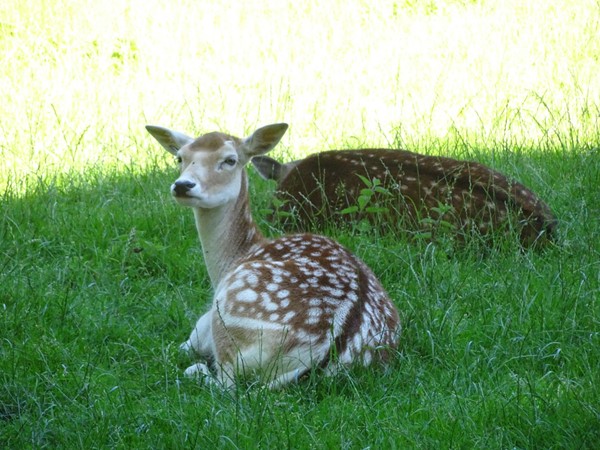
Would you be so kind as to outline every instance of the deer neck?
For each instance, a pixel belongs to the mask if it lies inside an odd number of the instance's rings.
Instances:
[[[232,267],[234,263],[246,254],[252,246],[259,243],[265,239],[254,222],[251,213],[248,195],[247,176],[243,171],[239,196],[234,200],[224,205],[212,209],[194,208],[195,221],[202,247],[204,260],[214,289]]]

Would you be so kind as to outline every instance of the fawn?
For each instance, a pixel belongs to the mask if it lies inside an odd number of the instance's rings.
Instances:
[[[209,311],[200,317],[187,341],[181,345],[182,349],[196,353],[202,360],[186,369],[185,375],[201,377],[207,383],[220,383],[227,388],[232,387],[239,375],[254,374],[274,389],[296,380],[314,368],[322,368],[326,374],[334,373],[339,366],[356,362],[367,365],[376,360],[385,361],[397,344],[400,328],[398,312],[379,281],[365,264],[342,246],[329,238],[310,234],[291,235],[269,240],[261,234],[250,213],[246,165],[252,157],[266,153],[276,146],[288,128],[288,124],[278,123],[259,128],[245,140],[219,132],[208,133],[195,139],[179,132],[148,124],[147,129],[167,151],[176,156],[180,171],[179,178],[171,185],[171,194],[180,205],[192,207],[205,262],[215,295]]]
[[[411,233],[428,229],[435,232],[435,226],[442,222],[462,238],[471,231],[485,235],[503,227],[516,229],[522,244],[526,246],[548,242],[555,232],[556,220],[548,206],[525,186],[480,163],[435,156],[426,156],[403,150],[362,149],[358,150],[334,150],[311,155],[303,159],[283,164],[267,156],[258,156],[252,159],[253,164],[263,178],[277,180],[276,196],[279,200],[277,210],[285,230],[308,231],[317,229],[340,220],[354,220],[369,216],[370,211],[368,207],[356,214],[348,214],[349,208],[355,209],[366,189],[379,201],[383,202],[383,207],[375,210],[388,212],[382,216],[387,227],[403,227]],[[381,184],[375,186],[367,186],[374,180]]]

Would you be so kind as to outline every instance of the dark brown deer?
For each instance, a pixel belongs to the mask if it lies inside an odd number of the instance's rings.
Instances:
[[[266,156],[257,156],[251,161],[264,178],[276,180],[278,184],[276,192],[278,199],[275,217],[282,218],[281,222],[285,228],[306,231],[320,229],[325,225],[334,225],[341,220],[353,220],[377,216],[389,229],[394,227],[421,234],[425,232],[434,233],[442,226],[463,239],[474,231],[480,235],[488,235],[496,230],[516,230],[524,247],[545,242],[555,234],[556,220],[548,206],[525,186],[480,163],[435,156],[426,156],[403,150],[363,149],[330,151],[314,154],[298,161],[282,164]]]
[[[287,129],[287,124],[274,124],[258,129],[245,140],[216,131],[194,139],[179,132],[155,126],[147,126],[148,130],[166,150],[176,156],[181,174],[171,186],[171,194],[179,204],[192,208],[214,294],[211,307],[198,321],[189,338],[181,347],[205,359],[187,368],[186,375],[197,376],[208,383],[218,382],[230,388],[238,375],[254,373],[272,388],[277,388],[295,380],[315,367],[323,368],[326,374],[334,372],[340,364],[360,363],[366,365],[377,359],[385,359],[389,350],[396,347],[399,331],[398,313],[381,284],[369,268],[353,254],[329,238],[307,234],[287,236],[272,240],[265,239],[255,224],[250,212],[245,166],[253,156],[264,154],[277,144]]]

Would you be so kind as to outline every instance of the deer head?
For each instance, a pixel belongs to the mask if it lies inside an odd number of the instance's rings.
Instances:
[[[151,125],[146,127],[165,149],[175,156],[180,169],[180,177],[171,185],[171,193],[179,203],[185,206],[208,209],[223,205],[237,198],[240,190],[243,168],[250,158],[270,151],[279,141],[287,130],[288,124],[275,124],[258,129],[249,137],[243,140],[220,132],[212,132],[195,139],[189,137],[182,133]]]

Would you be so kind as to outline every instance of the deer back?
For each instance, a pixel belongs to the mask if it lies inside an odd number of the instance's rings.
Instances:
[[[354,220],[373,216],[372,211],[376,212],[381,223],[408,231],[434,230],[441,223],[449,225],[461,236],[473,230],[484,235],[503,227],[516,228],[524,245],[544,241],[553,235],[556,221],[548,206],[525,186],[480,163],[437,156],[428,156],[402,150],[365,149],[331,151],[315,154],[301,160],[283,165],[265,156],[252,161],[263,177],[278,181],[277,194],[280,205],[276,215],[286,229],[316,230],[341,219]],[[365,195],[365,189],[370,192],[369,201],[372,207],[361,205],[360,197]],[[348,213],[348,208],[356,210],[354,214]],[[375,178],[380,183],[377,188]]]

